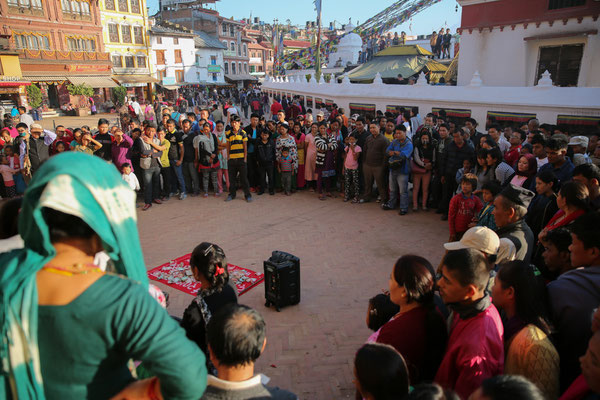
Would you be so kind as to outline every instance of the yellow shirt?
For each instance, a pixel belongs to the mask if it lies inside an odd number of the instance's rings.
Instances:
[[[163,168],[170,167],[170,164],[168,156],[169,150],[171,145],[169,141],[170,140],[164,139],[165,140],[161,141],[160,145],[165,147],[165,148],[162,152],[161,159],[160,157],[161,164]]]

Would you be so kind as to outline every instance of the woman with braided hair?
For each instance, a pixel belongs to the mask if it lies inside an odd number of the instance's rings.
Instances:
[[[208,354],[206,338],[206,327],[212,315],[225,305],[229,303],[237,303],[237,295],[236,290],[230,281],[227,266],[227,261],[224,251],[217,245],[206,242],[202,242],[193,250],[190,260],[190,269],[195,279],[202,284],[196,296],[184,312],[181,325],[185,330],[188,338],[196,343],[204,353]]]

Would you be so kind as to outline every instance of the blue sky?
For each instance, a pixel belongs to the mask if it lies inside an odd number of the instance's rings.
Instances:
[[[304,25],[307,20],[316,20],[316,13],[314,9],[313,0],[274,1],[270,0],[221,0],[216,3],[216,8],[222,16],[238,19],[249,17],[252,12],[252,17],[259,17],[264,21],[272,23],[274,18],[278,19],[280,23],[284,23],[289,18],[294,25]],[[408,35],[430,34],[434,29],[438,30],[442,27],[449,27],[454,31],[460,24],[461,9],[454,11],[457,4],[456,0],[442,0],[442,1],[426,9],[408,21],[394,29],[394,31],[406,31]],[[322,0],[322,24],[326,26],[333,21],[337,21],[341,24],[346,24],[351,17],[353,24],[362,23],[395,2],[391,0],[371,0],[367,1],[349,0]],[[158,0],[146,0],[152,14],[158,9]]]

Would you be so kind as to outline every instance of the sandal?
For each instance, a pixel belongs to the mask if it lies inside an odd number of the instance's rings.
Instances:
[[[324,195],[319,195],[319,200],[326,200],[326,196]]]

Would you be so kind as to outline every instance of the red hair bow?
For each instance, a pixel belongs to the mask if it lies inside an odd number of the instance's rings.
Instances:
[[[214,276],[218,276],[222,274],[224,274],[225,271],[224,268],[220,267],[217,266],[216,269]]]

